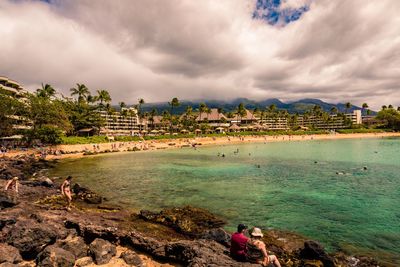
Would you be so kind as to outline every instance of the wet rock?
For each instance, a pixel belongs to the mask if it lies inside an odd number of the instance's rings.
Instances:
[[[212,214],[206,210],[189,206],[182,207],[184,208],[179,208],[165,209],[158,213],[159,214],[144,210],[140,212],[139,217],[145,220],[153,222],[162,224],[170,227],[177,231],[177,232],[191,236],[200,236],[206,231],[223,226],[226,222]]]
[[[31,182],[31,185],[34,186],[40,186],[49,187],[53,187],[54,185],[53,181],[50,178],[46,177],[40,177],[40,178],[36,180]]]
[[[201,237],[202,239],[213,240],[227,247],[230,247],[230,243],[231,235],[227,233],[224,229],[220,228],[215,228],[217,229],[212,229],[204,232]]]
[[[77,198],[82,200],[90,204],[101,204],[103,200],[103,198],[94,192],[87,188],[83,187],[76,183],[73,187],[72,189],[74,193],[75,193]]]
[[[90,257],[84,257],[82,258],[81,258],[77,260],[76,259],[75,266],[78,267],[83,267],[89,265],[93,263],[93,259]]]
[[[0,263],[9,263],[14,264],[18,263],[22,261],[22,258],[17,248],[8,245],[3,243],[0,243]]]
[[[82,238],[78,236],[72,237],[70,236],[66,238],[68,239],[56,241],[57,246],[73,254],[76,259],[78,259],[87,256],[88,250],[88,246],[87,246]]]
[[[305,260],[302,264],[302,266],[307,267],[324,267],[324,265],[321,261],[317,260]]]
[[[75,262],[75,258],[73,254],[61,248],[60,248],[53,245],[45,248],[38,256],[36,260],[37,266],[42,267],[49,267],[58,266],[69,267],[73,267]]]
[[[139,256],[134,252],[129,250],[124,252],[123,252],[120,257],[129,265],[131,265],[139,267],[145,267],[146,265]]]
[[[23,258],[28,260],[36,258],[36,257],[46,245],[54,243],[57,237],[57,230],[54,229],[45,224],[40,224],[34,221],[30,220],[21,220],[16,223],[8,232],[6,236],[7,243],[17,248],[20,252]]]
[[[327,254],[324,249],[318,242],[312,241],[307,241],[305,242],[304,243],[304,247],[300,252],[300,257],[304,259],[315,260],[319,260],[323,263],[325,267],[335,267],[334,258]]]
[[[116,246],[105,240],[101,239],[96,239],[90,244],[89,248],[89,252],[90,254],[93,258],[95,263],[98,264],[104,264],[108,263],[111,259],[112,257],[116,255]]]

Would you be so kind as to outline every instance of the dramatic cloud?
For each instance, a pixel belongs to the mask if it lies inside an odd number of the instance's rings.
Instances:
[[[400,8],[400,0],[337,0],[245,0],[241,1],[221,0],[205,0],[201,1],[181,0],[160,1],[154,0],[138,0],[22,1],[2,0],[0,4],[0,74],[19,81],[30,90],[34,90],[43,82],[52,84],[64,94],[69,94],[69,89],[77,83],[84,83],[93,90],[109,89],[115,103],[123,100],[128,103],[135,103],[139,97],[149,101],[164,101],[176,96],[181,99],[230,99],[238,97],[247,97],[252,99],[277,98],[288,101],[303,98],[318,98],[332,102],[348,101],[359,105],[365,101],[375,108],[385,104],[400,105],[400,18],[397,13]]]

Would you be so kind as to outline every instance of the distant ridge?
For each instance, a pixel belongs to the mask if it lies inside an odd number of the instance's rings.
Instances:
[[[246,108],[251,110],[255,108],[264,109],[273,104],[275,105],[277,109],[285,109],[291,114],[297,113],[302,114],[308,110],[312,109],[315,105],[319,105],[324,111],[329,112],[334,105],[337,108],[339,112],[346,112],[345,104],[343,103],[334,104],[325,102],[319,99],[314,99],[308,98],[286,103],[276,98],[267,99],[259,101],[250,100],[246,98],[238,98],[230,101],[212,100],[198,100],[192,101],[184,100],[180,100],[180,106],[173,109],[173,114],[181,114],[185,112],[187,106],[192,106],[194,111],[198,109],[200,103],[205,103],[210,108],[222,108],[224,112],[234,111],[240,103],[244,104]],[[157,103],[145,103],[142,107],[143,112],[150,112],[153,108],[157,109],[159,114],[164,110],[171,110],[167,102],[159,102]],[[347,111],[350,112],[361,108],[357,106],[353,106]],[[375,112],[371,113],[375,115]]]

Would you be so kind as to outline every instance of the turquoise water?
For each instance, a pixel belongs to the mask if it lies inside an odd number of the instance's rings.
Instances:
[[[400,263],[400,139],[391,138],[383,139],[364,139],[246,144],[208,147],[201,147],[196,150],[189,148],[148,152],[132,152],[104,155],[76,160],[64,160],[51,174],[55,176],[74,175],[75,179],[107,197],[110,201],[140,209],[149,209],[158,210],[163,207],[178,206],[188,204],[205,208],[226,218],[229,222],[227,228],[233,230],[236,225],[241,222],[265,228],[273,228],[297,232],[322,242],[328,249],[333,250],[341,248],[353,252],[371,253],[382,258],[388,258],[395,263]],[[218,153],[226,155],[221,158]],[[238,154],[233,152],[239,148]]]

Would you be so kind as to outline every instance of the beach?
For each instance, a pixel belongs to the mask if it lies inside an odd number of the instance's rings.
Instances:
[[[337,133],[329,134],[307,135],[278,135],[274,136],[268,135],[252,135],[226,136],[222,135],[217,137],[204,137],[167,139],[139,141],[102,143],[90,144],[59,145],[44,147],[37,149],[28,149],[24,150],[18,149],[9,151],[3,155],[9,157],[15,157],[23,155],[30,155],[34,154],[38,157],[43,157],[43,151],[46,151],[45,156],[46,160],[69,158],[79,158],[88,155],[107,152],[142,151],[148,151],[166,149],[175,149],[185,147],[191,147],[208,146],[212,145],[219,146],[232,144],[255,143],[288,142],[327,140],[354,139],[371,138],[400,137],[400,133],[396,132],[386,132],[384,133],[357,133],[341,134]]]

